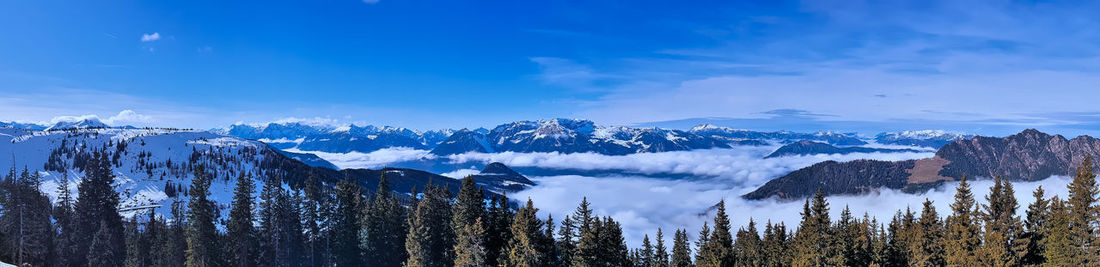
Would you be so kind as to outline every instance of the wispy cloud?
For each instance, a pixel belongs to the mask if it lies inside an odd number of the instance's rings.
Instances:
[[[145,125],[156,122],[155,121],[152,116],[140,114],[132,110],[123,110],[117,114],[104,119],[97,115],[93,114],[80,115],[78,116],[66,115],[53,117],[50,121],[51,123],[66,122],[73,122],[91,119],[98,120],[109,125],[116,126],[120,126],[126,124],[141,124]]]
[[[143,34],[141,38],[141,41],[144,42],[151,42],[159,40],[161,37],[158,32],[155,32],[151,34]]]
[[[614,124],[710,117],[751,118],[767,110],[794,109],[835,116],[820,120],[872,121],[926,119],[949,121],[991,121],[1014,122],[1022,126],[1041,126],[1057,118],[1032,116],[1044,112],[1100,111],[1088,100],[1100,96],[1092,85],[1099,83],[1100,34],[1093,30],[1100,22],[1087,11],[1097,6],[1081,7],[1079,3],[1058,1],[1040,4],[1024,2],[983,2],[935,1],[912,5],[896,2],[805,1],[800,10],[810,16],[799,18],[776,18],[761,24],[750,18],[732,16],[726,26],[714,26],[714,30],[701,30],[695,23],[684,23],[688,29],[716,42],[702,45],[656,49],[656,56],[631,56],[614,59],[581,57],[555,59],[560,68],[543,67],[543,77],[553,77],[558,85],[572,85],[606,93],[577,107],[579,115]],[[630,77],[613,83],[590,83],[590,77]],[[752,23],[754,35],[739,28],[745,23]],[[577,62],[602,61],[588,66]],[[966,111],[966,116],[951,115]]]
[[[289,149],[286,151],[297,153],[308,153],[316,155],[342,169],[351,168],[377,168],[389,166],[390,164],[410,161],[434,157],[425,150],[420,150],[409,148],[397,147],[383,149],[367,153],[358,152],[340,153],[335,153],[312,151],[305,151],[294,149]]]

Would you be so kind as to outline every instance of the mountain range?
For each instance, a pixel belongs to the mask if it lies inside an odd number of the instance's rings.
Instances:
[[[912,152],[920,152],[919,150],[911,149],[892,149],[882,148],[860,147],[838,147],[825,143],[803,140],[784,145],[764,158],[772,158],[788,156],[799,156],[821,154],[840,154],[863,153],[889,153]]]
[[[502,124],[490,129],[480,128],[476,129],[419,131],[400,127],[349,124],[340,126],[299,122],[276,122],[261,124],[238,123],[222,128],[211,129],[210,132],[263,142],[277,149],[293,149],[300,151],[338,153],[358,152],[367,153],[388,148],[407,148],[431,151],[434,155],[450,155],[471,152],[544,152],[577,153],[586,152],[613,155],[654,152],[680,151],[698,149],[727,148],[734,146],[784,145],[806,140],[842,147],[862,146],[872,142],[880,144],[938,148],[949,142],[970,137],[969,135],[933,130],[880,133],[873,137],[863,137],[853,133],[822,131],[813,133],[752,131],[705,124],[682,130],[659,128],[638,128],[622,126],[602,126],[588,120],[560,119],[521,121]],[[76,121],[64,121],[49,125],[30,123],[0,122],[0,127],[34,130],[52,130],[78,128],[111,128],[106,124],[92,118]]]
[[[1081,136],[1071,139],[1058,135],[1050,135],[1034,129],[1029,129],[1004,138],[978,136],[949,143],[940,148],[932,158],[901,161],[860,160],[847,162],[825,161],[793,172],[768,182],[756,190],[743,196],[748,199],[761,199],[773,197],[784,199],[802,198],[813,194],[819,189],[826,194],[858,194],[876,190],[881,187],[913,192],[931,188],[946,181],[955,181],[966,175],[972,177],[987,178],[999,175],[1011,181],[1036,181],[1055,175],[1072,175],[1087,157],[1099,158],[1100,154],[1100,141],[1090,136]]]
[[[821,142],[837,146],[861,146],[873,142],[890,145],[939,147],[944,143],[968,137],[964,135],[931,130],[879,134],[873,138],[865,138],[853,133],[822,131],[812,133],[751,131],[704,124],[685,130],[657,128],[638,128],[622,126],[602,126],[588,120],[560,119],[521,121],[502,124],[490,129],[475,129],[419,131],[398,127],[385,127],[351,125],[339,126],[315,125],[293,122],[258,124],[238,124],[211,130],[213,132],[265,142],[277,148],[334,153],[360,152],[367,153],[382,149],[400,147],[427,150],[436,155],[450,155],[471,152],[491,153],[508,151],[523,152],[596,153],[610,155],[720,148],[784,144],[805,140]]]

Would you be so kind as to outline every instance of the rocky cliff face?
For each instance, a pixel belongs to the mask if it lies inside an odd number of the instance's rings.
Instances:
[[[965,174],[972,177],[989,177],[1000,175],[1012,181],[1034,181],[1048,178],[1053,175],[1072,175],[1086,157],[1100,158],[1100,140],[1089,136],[1082,136],[1068,140],[1060,135],[1050,135],[1034,129],[1030,129],[1004,138],[978,137],[952,142],[939,149],[934,158],[916,161],[887,162],[883,161],[822,162],[793,172],[768,182],[755,191],[743,196],[748,199],[762,199],[772,197],[791,199],[810,196],[820,188],[825,194],[860,194],[883,187],[911,191],[929,188],[945,181],[958,179]]]
[[[959,141],[946,145],[937,152],[937,156],[951,160],[940,173],[949,177],[960,177],[964,174],[988,177],[1001,175],[1011,180],[1032,181],[1044,179],[1054,175],[1071,175],[1087,156],[1100,157],[1100,141],[1090,136],[1082,136],[1069,140],[1060,135],[1049,135],[1033,129],[1029,129],[1017,134],[1003,138],[979,137]]]

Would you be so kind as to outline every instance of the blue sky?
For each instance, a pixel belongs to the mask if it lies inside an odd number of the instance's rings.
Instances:
[[[1100,87],[1100,26],[1096,2],[1058,1],[481,1],[335,0],[327,1],[0,1],[0,108],[1,120],[49,122],[63,116],[95,115],[122,124],[209,128],[237,122],[271,121],[290,117],[341,123],[352,122],[403,126],[422,129],[491,126],[508,121],[560,117],[588,118],[606,124],[678,126],[707,121],[740,128],[862,131],[936,128],[1003,135],[1029,126],[1070,135],[1100,132]]]

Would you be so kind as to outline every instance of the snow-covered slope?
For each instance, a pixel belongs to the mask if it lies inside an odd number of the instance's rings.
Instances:
[[[0,128],[0,169],[26,168],[44,175],[41,189],[53,196],[57,195],[58,180],[66,176],[71,180],[70,189],[74,191],[82,176],[84,163],[96,150],[107,153],[116,177],[116,188],[122,199],[120,208],[154,206],[159,213],[166,214],[175,197],[186,202],[185,192],[192,181],[194,166],[201,164],[215,177],[211,188],[213,200],[222,205],[230,203],[236,176],[244,174],[253,177],[258,188],[264,177],[279,177],[287,187],[296,187],[311,177],[329,186],[346,177],[356,180],[368,191],[375,189],[382,174],[387,176],[395,193],[408,193],[413,187],[422,188],[429,182],[456,190],[461,186],[458,180],[435,174],[411,169],[390,168],[379,170],[334,170],[328,162],[313,162],[307,164],[279,152],[261,142],[207,132],[165,129],[149,129],[73,128],[61,131],[35,131],[11,128]],[[490,189],[513,185],[509,184],[484,184]],[[309,161],[323,161],[317,157]]]

